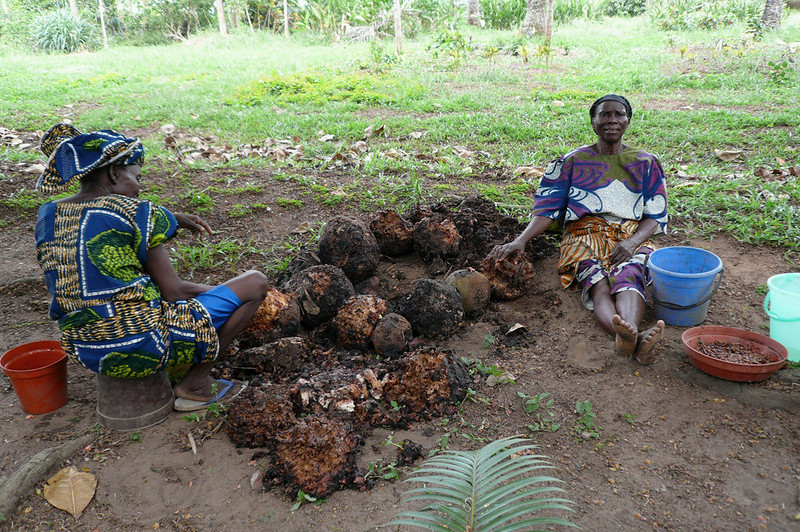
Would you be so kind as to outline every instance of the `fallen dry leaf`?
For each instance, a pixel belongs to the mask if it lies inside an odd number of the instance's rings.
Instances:
[[[539,167],[531,166],[520,166],[515,169],[515,174],[522,174],[528,177],[540,177],[544,175],[544,169]]]
[[[743,150],[723,150],[715,149],[714,152],[717,157],[721,160],[726,162],[730,162],[736,159],[743,154]]]
[[[62,469],[49,479],[43,490],[45,499],[52,505],[69,513],[78,519],[95,494],[97,483],[96,477],[89,473],[79,472],[73,465]]]
[[[190,430],[187,434],[188,434],[188,438],[192,451],[194,455],[197,455],[197,448],[195,440]]]
[[[518,331],[527,331],[527,327],[524,325],[519,323],[515,323],[507,332],[506,335],[509,335],[514,333]]]
[[[176,128],[177,127],[173,124],[167,123],[168,124],[163,124],[159,129],[160,132],[165,134],[170,135],[175,132]]]

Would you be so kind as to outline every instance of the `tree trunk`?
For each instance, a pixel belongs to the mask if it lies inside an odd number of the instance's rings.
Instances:
[[[781,21],[783,0],[766,0],[762,16],[762,22],[765,27],[772,30],[779,29]]]
[[[224,37],[228,35],[227,26],[225,18],[225,14],[223,0],[214,0],[214,6],[217,13],[220,34]]]
[[[108,43],[107,30],[105,22],[104,11],[104,4],[103,0],[98,0],[99,6],[99,13],[102,32],[104,45],[105,48],[108,48]]]
[[[555,0],[547,0],[547,5],[544,36],[547,42],[549,43],[552,37],[552,33],[554,10],[554,6]]]
[[[394,25],[395,39],[396,48],[396,52],[398,56],[402,53],[402,38],[401,17],[401,13],[400,0],[393,0]]]
[[[524,34],[530,35],[539,34],[545,34],[547,14],[547,0],[527,0],[527,5],[525,18],[522,25],[521,30]]]
[[[284,36],[288,38],[289,34],[288,15],[288,4],[287,0],[283,0],[283,18],[284,32]]]
[[[480,7],[479,0],[467,0],[466,4],[466,8],[467,24],[477,26],[481,26]]]
[[[9,9],[6,0],[0,0],[0,5],[2,8],[3,13],[7,14],[9,13]]]
[[[69,0],[69,2],[70,10],[74,17],[79,18],[80,16],[80,12],[77,4],[77,0]]]

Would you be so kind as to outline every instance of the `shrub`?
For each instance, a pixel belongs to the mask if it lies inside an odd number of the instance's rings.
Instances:
[[[412,5],[414,9],[418,10],[418,15],[421,23],[430,28],[435,28],[452,23],[463,15],[463,5],[445,0],[415,0]]]
[[[481,0],[480,5],[481,13],[486,23],[487,27],[498,29],[509,29],[514,28],[520,24],[524,18],[526,10],[526,0]]]
[[[27,46],[30,32],[30,15],[22,11],[12,11],[0,17],[0,45],[8,46],[17,48],[18,47]]]
[[[654,0],[650,9],[650,18],[660,30],[677,30],[714,29],[739,22],[746,23],[760,15],[762,7],[758,0],[711,0],[701,3],[691,0]]]
[[[592,0],[556,0],[554,6],[554,22],[565,23],[578,18],[598,19],[602,16],[602,12]]]
[[[633,17],[643,14],[646,10],[646,0],[606,0],[601,9],[606,16],[624,16]]]
[[[92,47],[96,40],[94,27],[89,23],[72,15],[68,10],[59,10],[43,14],[35,19],[32,25],[32,35],[34,42],[34,47],[39,50],[68,53],[74,52]]]

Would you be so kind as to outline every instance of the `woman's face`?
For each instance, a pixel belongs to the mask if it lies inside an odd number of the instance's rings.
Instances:
[[[141,178],[141,167],[137,164],[123,166],[115,165],[110,168],[111,176],[114,180],[114,184],[110,188],[111,192],[131,197],[138,197],[140,190],[139,182]]]
[[[615,143],[620,141],[626,130],[629,124],[629,118],[625,107],[622,103],[613,101],[605,101],[600,104],[596,110],[595,115],[591,120],[592,126],[599,139],[607,143]]]

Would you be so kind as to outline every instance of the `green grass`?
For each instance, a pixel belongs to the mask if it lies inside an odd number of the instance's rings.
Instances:
[[[800,70],[793,62],[777,77],[774,66],[791,56],[787,47],[778,42],[800,42],[800,14],[792,11],[780,30],[755,43],[742,26],[732,25],[712,31],[659,32],[642,17],[576,21],[555,27],[551,55],[531,54],[527,63],[504,48],[491,58],[481,57],[485,46],[515,40],[515,32],[468,28],[474,50],[462,55],[455,69],[451,59],[430,52],[431,34],[406,42],[400,60],[373,71],[369,43],[322,45],[300,35],[289,37],[243,33],[224,39],[212,33],[179,45],[142,48],[116,47],[80,55],[38,55],[7,53],[0,58],[0,125],[19,130],[43,130],[68,115],[83,130],[104,128],[151,133],[143,139],[150,159],[158,161],[160,171],[178,175],[178,190],[172,190],[185,210],[205,214],[218,208],[213,198],[221,194],[257,194],[264,189],[259,183],[240,183],[235,177],[238,166],[267,167],[273,179],[290,180],[297,194],[275,201],[279,207],[290,209],[316,204],[372,210],[385,207],[403,208],[468,188],[505,205],[529,204],[537,181],[513,174],[516,166],[540,166],[579,145],[594,142],[587,110],[593,99],[607,92],[624,93],[634,104],[634,116],[625,141],[658,154],[669,177],[673,226],[702,235],[722,230],[745,242],[771,244],[796,253],[800,248],[797,211],[800,201],[796,178],[764,183],[752,174],[756,167],[799,164],[800,108],[796,104]],[[236,160],[217,166],[202,160],[195,167],[211,171],[223,167],[232,174],[207,191],[193,190],[190,177],[166,150],[158,126],[170,122],[186,135],[211,135],[232,146],[283,138],[303,147],[305,157],[296,161]],[[363,138],[366,127],[385,126],[385,135],[369,138],[369,151],[340,168],[331,158]],[[308,170],[347,174],[352,181],[335,190]],[[34,162],[35,154],[0,145],[0,157],[9,162]],[[31,211],[38,202],[21,191],[3,203]],[[742,149],[743,157],[731,163],[716,158],[714,149]],[[242,198],[230,214],[234,217],[251,216],[257,209]],[[502,179],[481,180],[475,176],[495,166],[507,169]],[[455,146],[486,152],[488,156],[458,157]],[[150,189],[151,198],[169,201],[165,192]],[[688,179],[675,177],[680,170],[694,185],[678,187]],[[333,141],[320,142],[321,133],[333,135]],[[534,51],[542,43],[533,38],[528,46]],[[405,152],[405,157],[390,156],[391,150]]]

